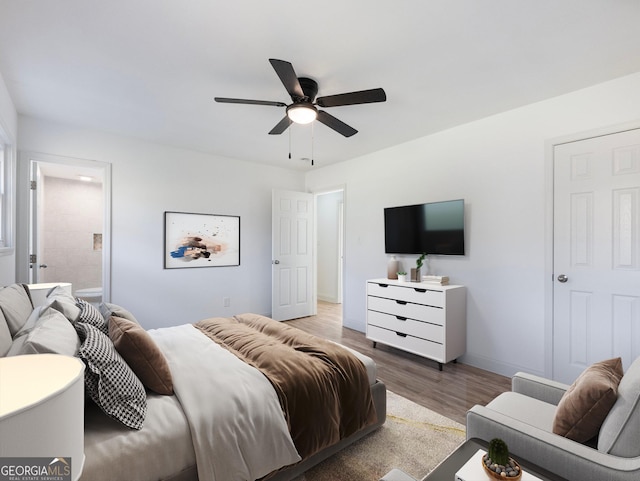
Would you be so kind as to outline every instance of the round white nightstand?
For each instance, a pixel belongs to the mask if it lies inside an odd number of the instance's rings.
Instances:
[[[37,457],[59,459],[64,463],[71,461],[71,480],[77,480],[80,476],[84,462],[84,364],[77,358],[53,354],[39,354],[0,358],[0,458]]]

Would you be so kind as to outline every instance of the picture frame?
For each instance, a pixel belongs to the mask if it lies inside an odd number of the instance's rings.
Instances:
[[[164,269],[215,267],[240,266],[240,216],[192,213],[166,211],[164,215]]]

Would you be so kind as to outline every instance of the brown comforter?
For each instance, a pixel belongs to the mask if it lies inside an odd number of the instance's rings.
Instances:
[[[244,314],[229,318],[211,318],[199,322],[194,325],[214,341],[228,349],[241,359],[260,370],[270,381],[276,391],[289,426],[292,438],[300,455],[304,459],[376,421],[376,414],[365,368],[361,361],[347,350],[331,342],[315,337],[300,330],[257,314]]]

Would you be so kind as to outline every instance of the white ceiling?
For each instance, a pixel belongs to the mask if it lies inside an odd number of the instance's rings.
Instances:
[[[352,158],[500,112],[640,71],[640,0],[326,0],[318,3],[289,0],[258,1],[170,0],[0,0],[0,70],[19,113],[234,158],[304,170],[312,167],[300,158],[313,156],[317,167]],[[215,96],[291,102],[269,62],[269,57],[291,61],[298,76],[309,76],[319,83],[319,96],[383,87],[389,99],[385,103],[327,108],[328,112],[360,131],[347,139],[318,122],[314,127],[294,125],[291,131],[292,159],[288,159],[290,135],[271,136],[267,134],[284,115],[284,108],[214,103]]]

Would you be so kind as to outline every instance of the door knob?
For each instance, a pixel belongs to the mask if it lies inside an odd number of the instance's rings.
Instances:
[[[278,264],[281,262],[279,260],[275,260],[274,259],[273,264]]]
[[[48,265],[46,264],[41,264],[40,263],[39,268],[43,268],[43,269],[48,267]]]
[[[561,274],[559,276],[558,274],[557,280],[562,283],[566,283],[568,279],[567,275]]]

